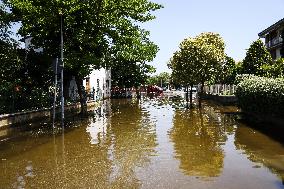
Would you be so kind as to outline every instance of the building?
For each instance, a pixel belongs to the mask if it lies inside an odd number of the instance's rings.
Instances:
[[[111,96],[111,70],[109,69],[102,68],[98,70],[93,70],[89,76],[83,81],[83,84],[86,90],[86,93],[89,94],[93,95],[91,98],[95,100],[100,100],[106,98],[110,98]]]
[[[270,26],[258,34],[259,37],[261,38],[265,38],[265,44],[273,59],[284,58],[284,18],[274,24]]]

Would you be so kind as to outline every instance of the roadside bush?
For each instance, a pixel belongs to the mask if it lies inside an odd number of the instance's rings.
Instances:
[[[273,78],[277,78],[282,77],[283,79],[284,75],[284,58],[280,58],[272,62],[272,64],[265,64],[261,66],[259,71],[261,76]]]
[[[246,75],[243,80],[238,83],[236,94],[240,108],[245,112],[250,112],[260,114],[266,114],[278,116],[284,116],[284,79],[282,78],[272,79],[274,78],[259,77],[250,75]]]

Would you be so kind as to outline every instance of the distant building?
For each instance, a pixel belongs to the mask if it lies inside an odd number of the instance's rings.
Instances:
[[[100,100],[106,98],[110,98],[111,96],[111,70],[103,68],[100,68],[102,69],[92,71],[90,75],[84,80],[83,84],[86,90],[87,95],[88,94],[92,94],[93,96],[92,98],[95,100]]]
[[[265,44],[273,59],[284,58],[284,18],[274,24],[270,26],[258,34],[259,37],[261,38],[265,38]]]

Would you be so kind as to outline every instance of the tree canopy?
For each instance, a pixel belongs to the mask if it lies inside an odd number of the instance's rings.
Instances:
[[[170,83],[171,75],[170,73],[166,72],[161,72],[160,74],[152,76],[148,78],[147,84],[152,85],[159,85],[160,87],[164,87],[165,85],[166,83],[166,85]],[[163,86],[160,86],[161,85]]]
[[[182,41],[177,52],[175,52],[168,65],[172,70],[172,75],[173,79],[186,86],[195,84],[200,83],[204,84],[205,81],[209,81],[213,79],[216,75],[219,67],[220,69],[220,64],[224,61],[225,55],[224,48],[225,50],[225,45],[223,40],[219,34],[209,32],[207,33],[202,33],[194,38],[190,37]]]
[[[163,7],[148,0],[95,0],[47,0],[3,0],[4,4],[0,6],[1,17],[0,21],[1,27],[1,34],[9,28],[9,22],[3,22],[1,21],[11,20],[20,22],[21,26],[18,32],[23,38],[32,37],[31,42],[35,49],[40,47],[44,49],[43,54],[51,58],[59,57],[60,53],[61,35],[63,32],[64,50],[64,72],[69,76],[75,76],[80,98],[81,105],[84,105],[83,92],[83,79],[90,74],[93,69],[106,68],[120,68],[125,67],[121,70],[127,70],[128,65],[131,69],[127,71],[134,71],[128,74],[141,74],[136,76],[135,85],[143,80],[146,72],[151,69],[146,63],[152,60],[156,55],[158,48],[149,38],[149,32],[141,28],[141,23],[149,21],[155,18],[151,13]],[[61,34],[61,25],[63,29]]]
[[[216,75],[215,83],[226,84],[233,84],[235,82],[235,78],[237,74],[238,70],[237,71],[237,66],[233,58],[229,57],[230,56],[225,56],[225,58],[224,62],[220,64],[220,68],[219,69],[220,71],[218,75]]]
[[[150,73],[152,73],[156,70],[151,66],[149,65],[144,63],[134,62],[130,62],[126,60],[120,60],[119,62],[113,65],[112,70],[112,85],[124,88],[124,87],[128,88],[132,87],[136,87],[136,88],[146,83]]]
[[[252,43],[247,51],[245,59],[243,61],[243,70],[244,74],[250,74],[261,75],[261,66],[263,66],[265,64],[271,64],[272,60],[271,56],[264,44],[260,39],[258,39]]]
[[[148,38],[149,32],[141,29],[138,23],[149,21],[155,18],[151,12],[161,8],[162,6],[147,0],[123,0],[119,1],[113,0],[100,0],[96,1],[88,0],[81,1],[75,0],[52,0],[48,1],[42,0],[28,0],[24,1],[20,0],[6,0],[12,9],[13,13],[20,18],[22,25],[19,32],[22,36],[33,36],[32,43],[37,47],[43,47],[46,53],[54,57],[59,57],[61,16],[63,21],[64,39],[64,60],[67,69],[75,75],[82,78],[89,74],[92,69],[107,66],[107,60],[122,56],[125,60],[151,60],[155,54],[157,47]]]
[[[168,65],[171,70],[172,68],[172,77],[175,82],[181,84],[187,88],[186,100],[188,101],[188,89],[189,85],[192,88],[194,84],[201,83],[203,92],[204,82],[214,80],[222,62],[224,62],[225,55],[224,48],[225,50],[225,45],[220,35],[215,33],[207,32],[208,33],[203,33],[193,38],[189,37],[189,38],[183,40],[179,46],[179,51],[175,52]],[[190,90],[190,103],[192,108],[192,90]]]

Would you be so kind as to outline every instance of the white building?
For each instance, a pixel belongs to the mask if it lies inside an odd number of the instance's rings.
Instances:
[[[93,95],[94,100],[99,100],[112,97],[111,96],[111,70],[103,68],[100,68],[102,69],[92,71],[92,73],[84,80],[83,84],[86,90],[87,94],[93,94],[94,96]]]

